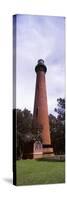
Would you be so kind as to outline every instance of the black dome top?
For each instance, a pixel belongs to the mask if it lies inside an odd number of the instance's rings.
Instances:
[[[36,73],[39,71],[44,71],[46,74],[47,69],[44,63],[44,60],[43,59],[39,59],[38,62],[38,63],[35,68]]]
[[[38,64],[43,64],[44,66],[44,60],[43,59],[39,59],[38,62]]]

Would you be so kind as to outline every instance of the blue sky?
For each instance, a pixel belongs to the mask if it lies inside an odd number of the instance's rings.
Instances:
[[[65,96],[65,18],[63,17],[43,16],[23,15],[17,15],[16,27],[16,107],[22,109],[22,111],[25,107],[28,109],[33,113],[34,102],[35,90],[36,79],[35,66],[37,63],[38,59],[42,58],[44,61],[47,67],[46,80],[47,90],[48,108],[48,112],[54,114],[55,114],[54,109],[56,107],[57,103],[57,98],[61,97],[62,98],[66,97]]]

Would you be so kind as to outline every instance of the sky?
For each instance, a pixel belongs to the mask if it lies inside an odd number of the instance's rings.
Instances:
[[[65,96],[65,18],[63,17],[43,16],[33,15],[17,15],[16,18],[16,107],[22,110],[26,108],[32,112],[33,114],[34,102],[35,92],[36,78],[35,67],[38,61],[38,59],[43,59],[47,67],[46,80],[47,93],[48,105],[48,111],[49,115],[51,113],[55,115],[54,108],[57,107],[57,98],[64,98]]]

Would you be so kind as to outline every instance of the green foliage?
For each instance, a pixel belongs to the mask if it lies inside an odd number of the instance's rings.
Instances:
[[[25,142],[32,139],[32,115],[30,111],[29,112],[26,108],[22,111],[18,109],[16,111],[16,153],[17,157],[16,155],[17,159],[18,159],[22,158],[23,154],[24,142]]]
[[[57,105],[58,108],[55,108],[55,113],[56,111],[58,115],[58,119],[63,120],[65,120],[65,99],[60,98],[58,99],[57,100],[58,104]]]
[[[24,111],[18,110],[17,111],[17,130],[23,134],[25,134],[31,132],[32,126],[32,116],[31,112],[26,109],[22,110]]]
[[[51,133],[51,137],[52,143],[54,150],[55,154],[64,154],[65,152],[65,99],[59,98],[58,100],[57,98],[58,105],[57,103],[57,108],[55,108],[55,112],[57,112],[57,117],[54,116],[50,114],[49,117],[50,127]]]

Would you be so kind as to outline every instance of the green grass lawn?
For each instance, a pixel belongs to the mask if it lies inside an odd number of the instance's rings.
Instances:
[[[47,184],[60,183],[64,183],[65,181],[65,163],[63,162],[57,161],[59,162],[55,161],[43,161],[39,160],[41,161],[33,160],[19,160],[21,161],[16,161],[16,165],[17,171],[16,170],[17,185],[26,185],[43,184]]]

